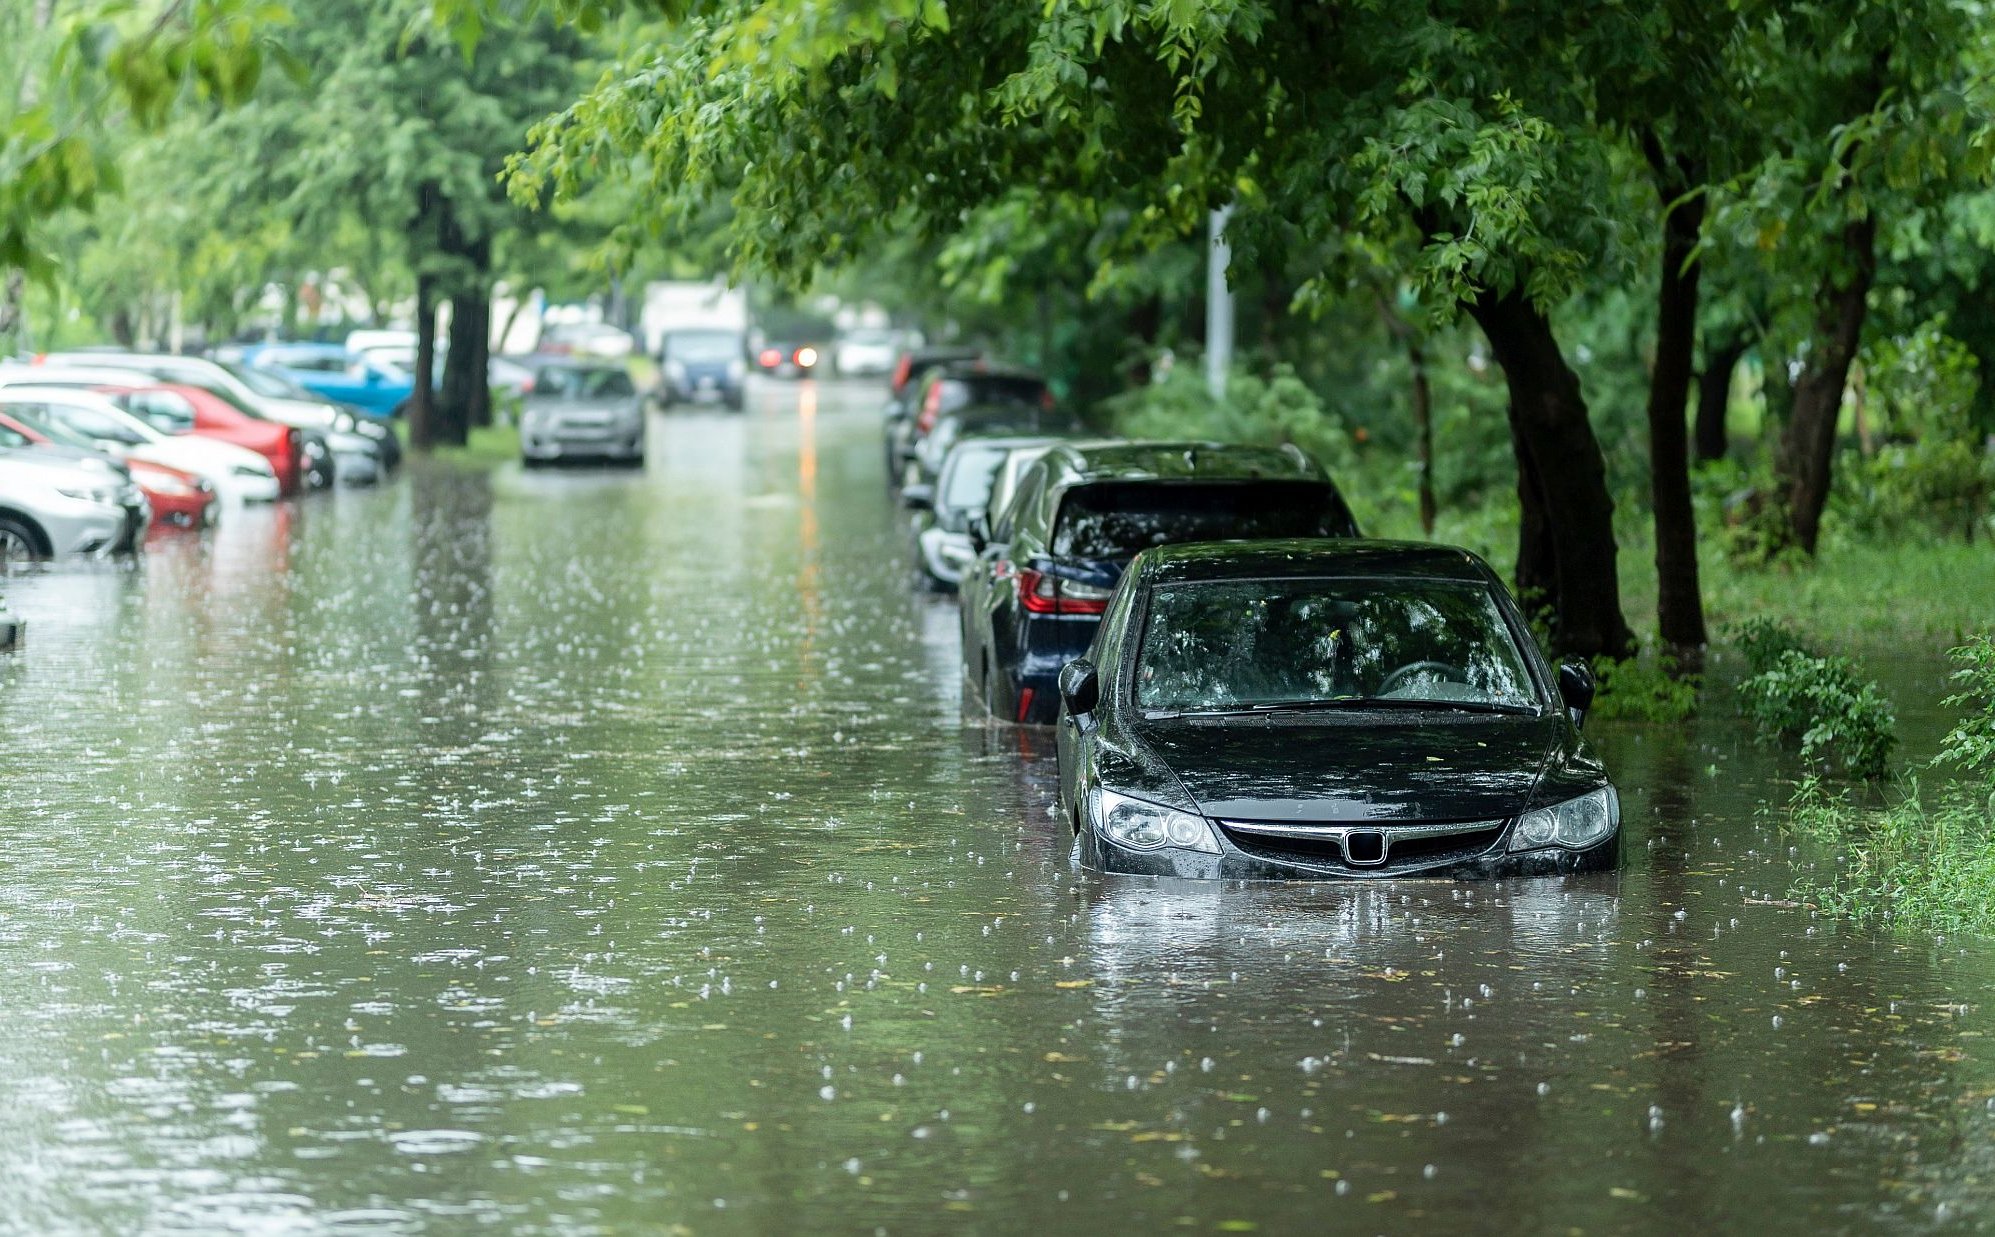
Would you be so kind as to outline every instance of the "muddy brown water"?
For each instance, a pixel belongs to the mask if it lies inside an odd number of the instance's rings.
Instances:
[[[871,393],[771,385],[744,417],[692,412],[656,420],[651,467],[640,475],[420,468],[385,489],[246,514],[208,540],[168,539],[138,571],[64,570],[7,583],[7,603],[31,620],[27,652],[0,662],[0,1114],[0,1231],[406,1232],[1368,1230],[1653,1232],[1978,1229],[1990,1224],[1995,1108],[1989,945],[1857,931],[1781,903],[1801,854],[1754,812],[1794,770],[1716,707],[1692,727],[1596,726],[1626,804],[1627,868],[1618,878],[1507,883],[1175,887],[1079,874],[1054,820],[1050,743],[961,714],[951,603],[909,590],[895,516],[881,495]],[[1928,656],[1881,664],[1915,752],[1932,748],[1944,664]]]

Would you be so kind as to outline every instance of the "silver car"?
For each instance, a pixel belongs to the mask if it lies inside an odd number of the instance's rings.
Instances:
[[[566,361],[539,361],[521,413],[520,432],[522,455],[526,465],[574,459],[608,460],[635,466],[643,463],[646,438],[646,421],[641,399],[629,374],[619,366]]]
[[[0,452],[0,572],[49,559],[106,557],[135,551],[150,519],[150,509],[141,491],[121,469],[69,459],[31,447]]]

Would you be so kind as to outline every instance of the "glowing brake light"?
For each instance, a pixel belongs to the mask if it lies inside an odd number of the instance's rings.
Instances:
[[[1079,583],[1027,568],[1020,568],[1016,576],[1020,603],[1029,613],[1060,615],[1099,615],[1105,611],[1111,590]]]
[[[938,382],[930,386],[924,400],[916,425],[918,432],[924,435],[932,430],[939,416],[943,399],[942,383]]]
[[[758,364],[765,369],[773,369],[782,363],[782,355],[778,349],[772,348],[765,348],[758,355]]]
[[[797,349],[794,355],[795,362],[801,368],[811,368],[819,361],[818,351],[813,347],[807,345]]]
[[[912,376],[912,362],[913,358],[911,352],[904,352],[900,355],[893,374],[891,388],[893,393],[897,396],[902,392]]]

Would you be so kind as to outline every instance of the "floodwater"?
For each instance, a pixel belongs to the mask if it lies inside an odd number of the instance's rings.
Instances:
[[[7,583],[7,603],[31,620],[26,652],[0,661],[0,1231],[744,1232],[1413,1230],[1650,1232],[1982,1229],[1995,1213],[1995,1062],[1988,945],[1855,931],[1781,902],[1800,856],[1754,810],[1793,769],[1752,744],[1722,704],[1694,727],[1597,727],[1626,805],[1627,869],[1617,878],[1479,885],[1175,887],[1079,874],[1053,819],[1050,742],[960,712],[950,602],[911,591],[878,472],[876,399],[870,392],[773,384],[744,417],[686,412],[655,420],[650,468],[631,474],[418,467],[386,488],[245,515],[202,542],[170,538],[137,570],[65,570]],[[1914,752],[1932,748],[1942,663],[1888,667]]]

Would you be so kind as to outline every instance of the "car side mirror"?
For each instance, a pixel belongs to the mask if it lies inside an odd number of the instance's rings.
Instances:
[[[1099,702],[1099,676],[1095,664],[1085,659],[1077,659],[1066,664],[1058,676],[1058,690],[1070,716],[1077,718],[1093,713]]]
[[[1561,697],[1576,726],[1582,722],[1594,699],[1596,688],[1596,681],[1589,665],[1584,660],[1571,660],[1562,664],[1558,671],[1558,686]]]
[[[916,484],[905,486],[901,493],[902,506],[912,511],[932,511],[934,507],[934,487],[926,484]]]
[[[987,514],[977,514],[969,521],[968,534],[973,549],[980,554],[985,550],[990,541],[990,528]]]

